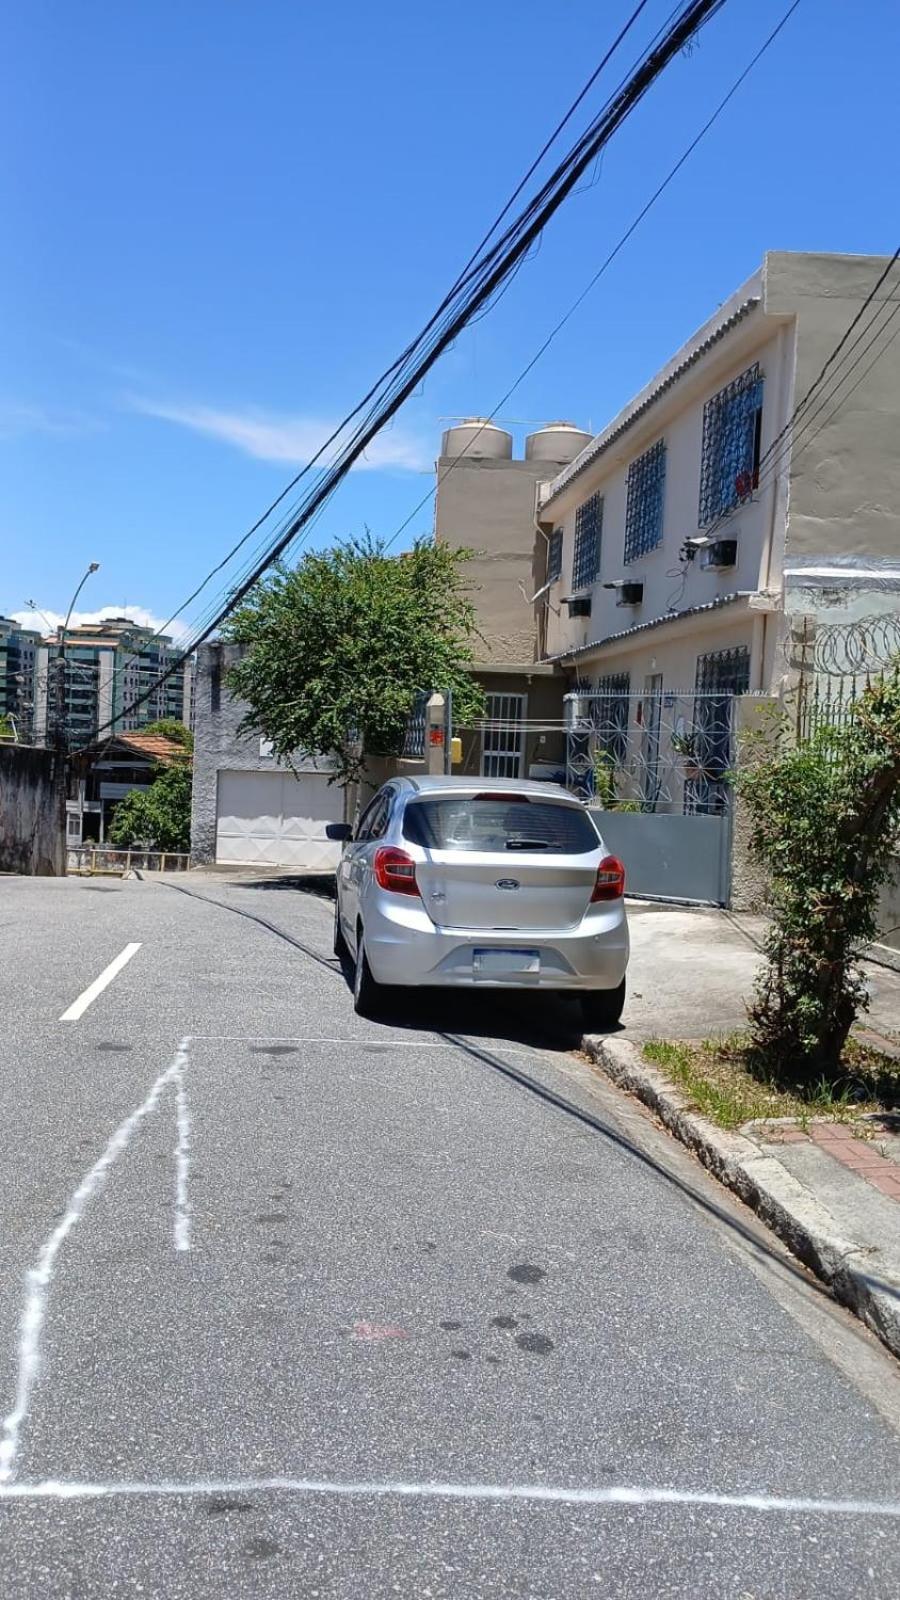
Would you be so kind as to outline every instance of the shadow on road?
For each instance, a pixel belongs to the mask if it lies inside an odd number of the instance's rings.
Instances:
[[[509,991],[494,989],[483,990],[410,988],[391,992],[379,1021],[395,1029],[459,1034],[488,1039],[501,1039],[533,1047],[567,1051],[579,1048],[585,1029],[577,1000],[520,989]],[[348,988],[353,991],[353,961],[343,960],[341,966]]]
[[[297,891],[333,901],[335,897],[335,880],[333,874],[309,874],[255,879],[245,878],[235,878],[229,881],[229,887],[237,889],[275,892],[284,890]]]

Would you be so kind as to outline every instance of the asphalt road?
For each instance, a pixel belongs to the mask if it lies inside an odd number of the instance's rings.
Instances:
[[[527,1597],[894,1597],[900,1590],[900,1385],[895,1364],[692,1160],[573,1056],[575,1014],[514,1004],[423,1001],[388,1027],[358,1021],[330,949],[332,903],[313,894],[191,875],[189,895],[167,884],[0,879],[0,1413],[0,1594],[32,1600],[211,1597]],[[129,943],[140,947],[78,1018],[58,1020]]]

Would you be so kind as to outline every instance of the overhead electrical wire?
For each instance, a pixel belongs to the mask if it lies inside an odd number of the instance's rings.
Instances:
[[[798,8],[802,0],[794,1],[720,101],[699,131],[632,221],[580,293],[548,334],[529,361],[493,408],[461,452],[448,464],[435,483],[386,542],[385,549],[390,547],[434,496],[447,477],[470,450],[485,427],[493,421],[588,296],[703,139]]]
[[[832,420],[900,333],[900,326],[874,356],[856,383],[837,403],[827,419],[814,429],[814,424],[867,354],[884,335],[890,325],[900,313],[900,299],[887,298],[876,305],[872,315],[849,345],[848,340],[861,323],[900,258],[900,246],[891,256],[838,342],[829,353],[818,373],[774,439],[760,457],[753,492],[754,499],[773,483],[785,459],[797,460]],[[691,559],[684,554],[681,568],[667,573],[666,577],[681,578],[666,604],[669,612],[676,610],[685,595]],[[723,510],[704,531],[704,541],[711,542],[747,500]],[[867,337],[886,311],[886,318],[854,361],[850,362],[851,355]],[[806,412],[816,402],[816,409]]]
[[[211,570],[194,590],[162,624],[153,637],[160,638],[207,586],[233,559],[319,461],[387,381],[402,367],[436,323],[466,280],[468,274],[529,180],[534,174],[650,1],[640,0],[594,70],[549,137],[467,261],[454,283],[428,321],[406,348],[376,380],[362,400],[339,424],[251,526]],[[654,41],[661,36],[661,28],[654,37]]]
[[[647,0],[641,0],[626,22],[585,85],[555,129],[510,198],[463,269],[454,286],[448,293],[423,330],[396,361],[385,372],[355,409],[344,420],[322,445],[311,460],[301,470],[251,528],[193,592],[150,639],[160,637],[171,624],[202,591],[213,577],[224,568],[237,552],[265,522],[271,513],[299,481],[304,477],[372,397],[385,380],[402,369],[412,351],[438,320],[441,311],[448,305],[455,290],[466,281],[469,269],[476,260],[479,251],[490,238],[531,175],[535,172],[546,154],[618,47],[623,41],[645,7]],[[253,571],[255,564],[272,539],[277,539],[288,525],[303,501],[299,501],[284,513],[278,526],[267,535],[254,549],[246,566],[238,573],[233,576],[231,584],[208,606],[195,623],[194,633],[199,643],[199,635],[205,624],[219,615],[217,609],[225,595],[231,596],[246,575]],[[470,318],[469,322],[477,322],[491,309],[531,254],[530,248],[519,260],[507,277],[499,294],[492,299],[488,299],[479,316]],[[282,554],[286,554],[289,546],[296,550],[304,542],[326,507],[324,503],[302,530],[292,537]],[[653,36],[644,52],[645,57],[665,35],[667,29],[680,11],[676,5]],[[189,655],[196,646],[196,642],[187,642],[182,651],[182,657]],[[629,81],[627,76],[620,81],[611,99],[626,87]],[[374,404],[367,415],[370,417],[377,414],[377,408]],[[124,666],[114,671],[114,678],[125,670]],[[179,661],[172,664],[172,672],[178,669]],[[536,241],[539,247],[541,237],[539,233]],[[432,490],[422,503],[427,503]],[[800,1],[795,0],[792,11]],[[212,621],[212,627],[217,626],[217,621]],[[539,359],[542,349],[534,359]],[[326,469],[320,468],[320,474]],[[719,0],[720,6],[725,1]]]
[[[637,68],[597,115],[531,201],[463,279],[464,294],[451,292],[450,305],[418,358],[404,363],[405,374],[396,378],[387,397],[375,406],[305,497],[298,512],[229,595],[227,601],[160,676],[153,687],[134,699],[119,715],[128,715],[148,700],[241,601],[322,507],[370,442],[399,409],[439,357],[508,276],[595,159],[676,54],[692,40],[701,26],[723,7],[725,0],[688,0],[660,41],[645,51]],[[94,738],[102,734],[116,719],[111,718],[91,731]]]

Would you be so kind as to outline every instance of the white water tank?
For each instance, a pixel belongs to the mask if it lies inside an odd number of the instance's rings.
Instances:
[[[442,440],[442,457],[463,457],[469,459],[512,459],[513,441],[512,435],[489,420],[474,418],[465,420],[444,432]]]
[[[571,462],[591,441],[592,435],[569,422],[557,421],[548,424],[527,437],[525,443],[525,459],[563,464]]]

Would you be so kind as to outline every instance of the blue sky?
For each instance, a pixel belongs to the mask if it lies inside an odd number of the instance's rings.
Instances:
[[[441,7],[405,0],[318,6],[296,0],[152,0],[124,6],[111,0],[32,0],[6,14],[6,90],[1,110],[0,203],[6,242],[0,273],[0,611],[18,613],[29,596],[54,618],[90,559],[102,563],[81,603],[165,618],[282,487],[302,459],[426,318],[629,12],[634,0],[480,1]],[[804,0],[784,32],[588,300],[500,415],[518,424],[565,417],[597,430],[754,267],[766,248],[890,252],[897,244],[897,66],[900,16],[895,0]],[[730,0],[689,57],[679,58],[608,150],[593,182],[568,202],[494,311],[463,336],[332,502],[313,535],[317,544],[368,526],[389,538],[425,493],[445,418],[490,412],[787,6],[788,0]],[[651,0],[619,70],[670,12],[672,0]],[[587,104],[595,110],[614,81],[609,71]],[[427,504],[403,538],[432,526]]]

